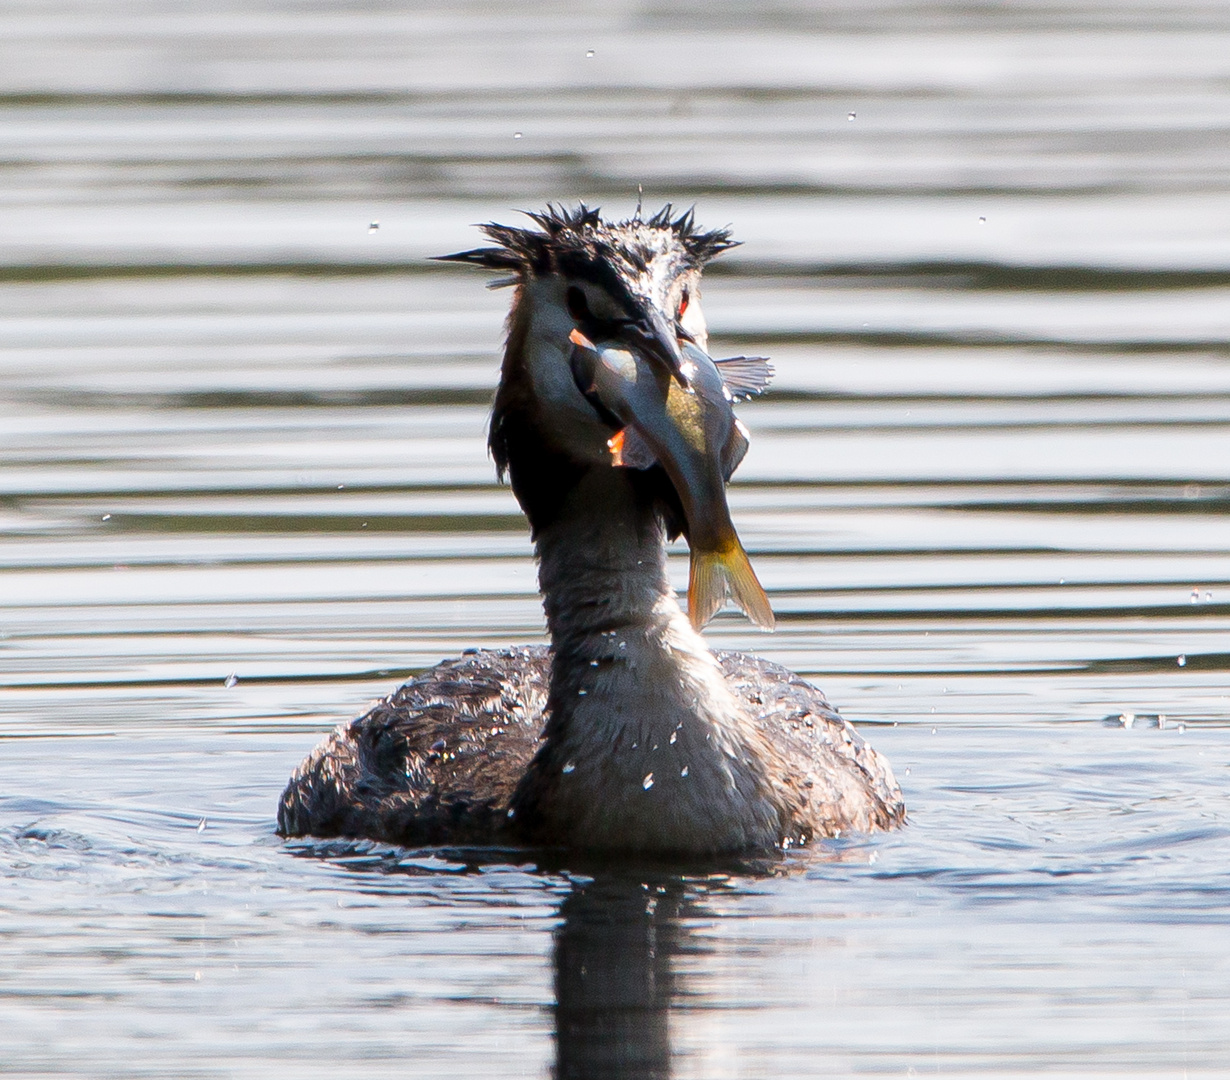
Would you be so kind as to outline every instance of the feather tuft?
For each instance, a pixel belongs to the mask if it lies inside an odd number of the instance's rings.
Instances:
[[[694,207],[678,214],[670,202],[645,220],[639,203],[634,217],[621,221],[605,221],[599,208],[580,203],[574,208],[549,202],[542,211],[522,211],[538,228],[524,228],[489,222],[477,227],[498,246],[474,249],[435,257],[435,261],[460,262],[512,275],[492,287],[513,284],[559,272],[561,258],[565,263],[622,261],[635,270],[644,270],[662,245],[661,234],[668,233],[682,263],[696,269],[738,244],[730,238],[730,229],[703,230],[696,225]]]

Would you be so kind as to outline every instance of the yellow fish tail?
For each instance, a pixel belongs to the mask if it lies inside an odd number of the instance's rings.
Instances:
[[[768,599],[737,536],[732,536],[730,541],[719,548],[709,551],[693,549],[691,553],[688,595],[689,617],[694,628],[700,630],[713,618],[729,594],[754,625],[766,630],[773,630],[775,619]]]

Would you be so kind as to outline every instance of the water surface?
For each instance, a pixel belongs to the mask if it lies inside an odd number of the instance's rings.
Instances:
[[[13,1076],[834,1077],[856,1075],[1187,1077],[1223,1075],[1230,976],[1230,684],[1230,20],[1221,4],[951,6],[943,3],[526,6],[495,16],[481,6],[130,3],[122,14],[60,0],[0,14],[0,914],[0,1064]],[[483,448],[508,294],[425,257],[476,243],[471,224],[564,197],[631,213],[638,183],[651,207],[671,198],[746,242],[711,268],[704,295],[716,353],[770,352],[779,371],[773,394],[741,408],[754,440],[730,496],[739,528],[780,617],[772,637],[727,614],[711,625],[714,646],[750,648],[811,676],[896,766],[912,816],[903,832],[818,846],[779,863],[617,869],[521,852],[410,851],[367,844],[284,844],[272,833],[275,802],[288,773],[321,735],[411,674],[464,648],[544,640],[528,533]]]

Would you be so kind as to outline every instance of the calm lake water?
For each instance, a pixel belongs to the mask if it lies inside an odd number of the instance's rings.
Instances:
[[[1230,1070],[1230,15],[1224,3],[1032,3],[516,4],[312,3],[15,2],[0,10],[0,1063],[8,1076],[725,1078],[885,1076],[1214,1077]],[[751,865],[616,870],[519,852],[412,851],[367,844],[285,844],[273,834],[276,799],[291,769],[326,730],[416,671],[464,648],[544,640],[527,529],[484,451],[507,295],[425,257],[476,244],[471,224],[564,198],[630,214],[640,183],[649,207],[671,198],[746,242],[712,268],[704,291],[715,353],[769,352],[779,371],[773,394],[740,410],[754,438],[731,494],[736,520],[781,620],[772,637],[727,614],[709,632],[715,646],[750,648],[811,676],[894,764],[912,814],[908,829]]]

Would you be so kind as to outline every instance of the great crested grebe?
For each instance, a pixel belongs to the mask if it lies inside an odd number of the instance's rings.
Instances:
[[[690,211],[674,218],[670,205],[651,217],[609,223],[583,205],[530,215],[538,229],[483,225],[494,246],[442,257],[504,273],[497,285],[515,285],[503,362],[490,425],[489,449],[530,521],[551,646],[478,652],[441,663],[328,736],[296,770],[281,798],[277,823],[283,836],[362,837],[406,844],[524,843],[611,852],[700,855],[778,849],[821,837],[891,828],[904,822],[906,810],[890,767],[811,685],[784,668],[742,653],[712,654],[698,631],[732,589],[737,604],[762,626],[773,616],[729,521],[724,486],[746,447],[746,435],[728,402],[763,388],[766,370],[755,361],[710,362],[698,287],[704,263],[733,245],[727,230],[700,231]],[[665,543],[683,532],[693,548],[688,621],[667,578]]]

